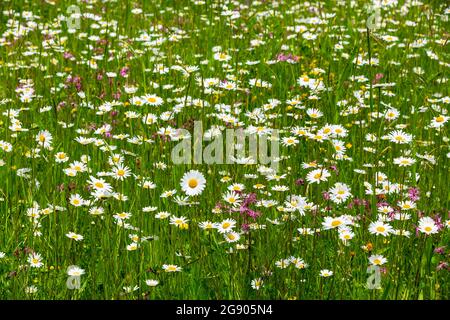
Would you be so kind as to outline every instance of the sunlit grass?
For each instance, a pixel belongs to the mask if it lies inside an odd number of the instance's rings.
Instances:
[[[379,10],[382,25],[370,30],[365,23],[372,12],[360,1],[325,1],[302,5],[295,1],[271,2],[243,1],[12,1],[0,1],[0,42],[0,218],[0,297],[4,299],[449,299],[449,194],[448,81],[448,9],[439,1],[387,5]],[[160,130],[185,128],[193,133],[194,121],[202,121],[203,129],[251,127],[280,130],[280,160],[278,172],[265,171],[265,166],[232,164],[173,164],[170,153],[178,141]],[[173,200],[187,196],[179,182],[189,170],[198,170],[206,180],[205,189],[187,199],[188,205]],[[202,229],[199,222],[221,223],[226,219],[237,221],[233,229],[241,239],[229,243],[220,228]],[[381,267],[380,289],[368,289],[369,268],[376,254],[387,260]],[[255,193],[255,201],[235,207],[223,199],[232,184],[242,184],[241,200]],[[67,288],[68,267],[75,265],[83,269],[78,290]],[[93,192],[104,188],[93,185],[91,175],[109,185],[111,194],[104,199]],[[380,220],[394,229],[385,236],[374,232],[371,224]],[[67,14],[70,4],[80,8],[79,30],[69,24],[79,17]],[[317,169],[326,169],[330,177],[307,175]],[[326,223],[325,216],[343,220],[341,226]],[[337,187],[345,189],[345,199],[336,201]],[[171,224],[170,217],[187,218],[187,223]],[[182,270],[172,272],[163,265],[176,265]],[[173,196],[161,197],[166,191],[177,190]],[[39,261],[31,262],[33,252],[40,255]],[[292,146],[282,138],[295,137]]]

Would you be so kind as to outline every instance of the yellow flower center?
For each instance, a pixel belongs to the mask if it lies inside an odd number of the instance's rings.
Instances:
[[[189,187],[192,188],[196,188],[198,186],[198,182],[197,179],[193,178],[191,179],[189,179],[188,184]]]
[[[331,226],[336,227],[342,224],[342,222],[338,220],[334,220],[331,224]]]

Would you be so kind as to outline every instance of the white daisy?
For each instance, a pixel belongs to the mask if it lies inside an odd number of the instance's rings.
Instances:
[[[194,196],[198,195],[202,193],[205,187],[206,183],[206,181],[202,173],[196,170],[190,170],[189,172],[185,173],[181,180],[180,184],[183,191],[189,196]]]

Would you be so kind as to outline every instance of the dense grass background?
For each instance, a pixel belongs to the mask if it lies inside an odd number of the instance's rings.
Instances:
[[[4,299],[400,299],[449,299],[449,223],[430,237],[415,230],[420,216],[440,217],[443,223],[449,219],[449,163],[448,122],[438,130],[428,127],[434,117],[447,114],[449,89],[448,80],[448,10],[440,0],[413,4],[408,0],[380,10],[383,27],[368,31],[366,21],[372,13],[362,1],[328,1],[300,4],[296,1],[34,1],[1,1],[0,92],[0,139],[13,145],[11,153],[0,150],[0,251],[6,254],[0,261],[0,297]],[[271,98],[282,102],[266,114],[263,126],[283,130],[282,137],[289,136],[292,127],[320,128],[327,124],[341,125],[348,130],[348,137],[340,138],[347,146],[346,159],[335,160],[333,144],[298,136],[300,144],[281,148],[280,181],[266,179],[254,165],[173,165],[169,155],[176,142],[166,141],[155,133],[162,127],[190,128],[192,120],[203,120],[203,128],[226,124],[215,117],[214,104],[237,104],[242,113],[236,116],[246,126],[256,123],[243,114],[267,104]],[[239,243],[248,247],[238,250],[235,243],[226,243],[221,233],[199,229],[199,221],[219,222],[230,217],[238,220],[238,228],[246,221],[237,213],[212,213],[231,183],[245,184],[245,192],[256,191],[258,200],[273,199],[279,204],[269,208],[251,206],[262,214],[248,233],[242,234]],[[366,194],[365,182],[375,185],[377,172],[385,173],[390,182],[417,188],[421,193],[409,220],[392,222],[393,228],[411,231],[410,237],[391,235],[387,237],[372,235],[368,230],[369,223],[377,220],[377,204],[384,200],[397,210],[397,202],[408,199],[406,191],[375,196]],[[112,198],[95,203],[105,209],[102,216],[89,215],[89,206],[75,207],[68,202],[73,193],[90,200],[89,176],[112,170],[107,158],[112,154],[101,146],[114,145],[134,175],[122,181],[105,177],[114,190],[129,197],[126,202]],[[161,192],[177,189],[180,196],[180,179],[190,169],[200,170],[207,180],[205,192],[193,198],[197,205],[180,206],[170,198],[160,198]],[[354,238],[344,245],[336,230],[323,230],[312,235],[299,235],[298,227],[322,228],[323,217],[344,214],[358,217]],[[366,289],[368,258],[373,253],[386,257],[379,291]],[[170,120],[147,126],[139,119],[126,119],[125,111],[160,114],[179,104],[186,106]],[[303,195],[318,207],[302,216],[281,211],[287,194]],[[310,172],[301,165],[312,161],[335,170],[327,181],[319,184],[297,183]],[[195,78],[235,79],[242,90],[206,92]],[[324,199],[322,194],[338,181],[351,187],[352,198],[340,205]],[[140,144],[77,130],[101,127],[105,123],[113,125],[112,135],[124,134],[151,139]],[[328,89],[317,94],[320,99],[310,99],[311,91],[297,84],[297,79],[306,74],[322,81]],[[79,291],[66,289],[67,268],[76,264],[85,270]],[[78,6],[83,14],[78,31],[71,33],[64,18],[71,3]],[[160,210],[190,219],[186,231],[154,217]],[[165,100],[161,106],[136,106],[129,103],[131,97],[154,93]],[[379,138],[398,128],[414,136],[410,144],[397,144]],[[88,154],[88,171],[69,178],[62,170]],[[35,96],[24,103],[16,91],[21,79],[32,79]],[[48,130],[53,136],[52,149],[41,148],[35,157],[36,136],[40,130]],[[199,67],[189,76],[171,68],[166,75],[152,72],[157,64]],[[279,269],[274,262],[293,256],[303,258],[309,267]],[[37,224],[26,215],[35,202],[42,209],[58,205],[66,210],[41,213]],[[133,214],[127,222],[140,231],[117,226],[112,215],[125,211]],[[21,110],[17,118],[28,131],[12,132],[10,109]],[[127,251],[131,234],[154,237],[140,243],[136,251]],[[42,254],[44,266],[32,269],[26,259],[31,252]],[[403,154],[417,159],[414,165],[401,168],[392,161]],[[213,59],[215,45],[232,57],[226,64]],[[309,41],[290,27],[303,26],[318,38]],[[354,64],[354,59],[361,55],[366,59],[379,59],[375,66]],[[250,87],[249,79],[261,79],[272,84],[271,88]],[[112,100],[121,102],[110,111],[98,115],[99,107]],[[390,105],[399,111],[399,118],[389,121],[383,116]],[[183,271],[170,274],[162,270],[162,264],[177,264]],[[277,60],[278,54],[299,56],[297,64]],[[285,101],[300,95],[304,109],[294,108]],[[187,96],[209,102],[209,108],[190,105]],[[156,184],[156,189],[144,189],[138,184],[144,176]],[[99,145],[78,143],[74,139],[81,136],[96,138]],[[318,108],[324,117],[311,120],[304,110]],[[379,83],[396,84],[385,88],[370,85],[377,74],[384,74]],[[71,160],[56,164],[55,153],[65,151]],[[249,284],[254,279],[263,278],[264,286],[257,291]],[[83,235],[83,241],[75,241],[64,236],[71,231]],[[143,33],[151,34],[150,44],[135,40]],[[126,94],[124,85],[139,87],[137,94]],[[287,186],[290,191],[278,192],[270,189],[277,184]],[[159,279],[159,285],[151,288],[144,283],[148,279]],[[318,276],[322,268],[335,272],[328,278]],[[365,140],[368,132],[378,136],[376,143]],[[398,41],[383,41],[382,35],[396,35]],[[322,19],[321,25],[301,19],[314,17]],[[10,30],[22,30],[29,22],[26,34],[19,36]],[[413,47],[418,38],[429,41],[422,47]],[[19,176],[20,168],[29,168],[28,178]],[[85,63],[96,56],[96,70]],[[416,156],[432,154],[434,163]],[[240,17],[232,19],[226,10],[239,12]],[[148,205],[158,207],[155,212],[142,212]],[[366,76],[367,82],[354,81],[354,76]],[[38,289],[34,294],[25,293],[31,285]],[[161,161],[168,166],[163,170],[154,166]],[[261,190],[252,189],[257,182],[266,186]],[[116,77],[109,79],[105,72],[116,72]],[[253,46],[251,40],[262,40],[261,45]],[[257,179],[248,179],[245,174],[257,174]],[[371,243],[370,253],[361,247]],[[69,77],[78,77],[80,81],[68,82]],[[434,250],[445,246],[443,254]],[[358,102],[356,91],[364,96]],[[358,107],[350,114],[347,107]],[[434,60],[427,51],[438,55]],[[126,68],[127,78],[120,74]]]

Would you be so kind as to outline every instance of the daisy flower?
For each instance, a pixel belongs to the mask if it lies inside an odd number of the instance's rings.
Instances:
[[[159,281],[154,279],[147,279],[145,282],[147,286],[152,287],[156,287],[159,283]]]
[[[112,216],[114,217],[114,218],[118,220],[126,220],[130,218],[131,216],[132,215],[128,212],[120,212],[122,213],[118,213]]]
[[[404,132],[400,130],[395,130],[391,132],[387,137],[390,141],[399,144],[406,144],[411,142],[413,138],[413,136]]]
[[[350,221],[344,216],[339,216],[337,217],[324,217],[324,222],[322,222],[322,227],[323,225],[324,230],[332,229],[344,226],[345,225],[350,224]]]
[[[170,264],[164,264],[162,267],[162,269],[166,272],[178,272],[182,271],[182,268],[176,265]]]
[[[70,232],[66,234],[67,237],[76,241],[80,241],[84,239],[84,237],[82,235],[74,233],[75,232]]]
[[[55,154],[55,162],[58,163],[62,163],[68,161],[69,159],[68,155],[64,152],[59,152]]]
[[[161,196],[159,197],[164,198],[168,198],[174,196],[176,193],[177,192],[176,189],[171,190],[165,191],[161,194]]]
[[[156,214],[155,213],[155,218],[163,220],[161,219],[165,219],[171,216],[171,214],[170,213],[165,211],[162,211],[160,212]]]
[[[416,206],[415,202],[408,200],[404,201],[402,201],[398,202],[398,206],[402,209],[400,210],[410,210],[416,208]]]
[[[220,233],[224,233],[231,232],[235,226],[236,225],[236,221],[233,219],[226,219],[221,222],[216,224],[215,227],[218,231]]]
[[[392,207],[384,205],[379,207],[378,208],[378,212],[385,214],[388,214],[394,211]]]
[[[77,172],[86,172],[88,170],[86,164],[80,161],[75,161],[69,165],[70,169],[71,169]]]
[[[302,235],[312,235],[316,232],[314,230],[310,228],[302,227],[303,228],[298,228],[297,231]]]
[[[231,58],[231,56],[225,53],[221,52],[216,52],[218,53],[215,53],[213,57],[215,60],[223,62],[224,61],[229,61]]]
[[[245,188],[246,187],[242,184],[238,183],[235,183],[231,185],[227,188],[230,191],[238,191],[240,192],[244,190]]]
[[[85,200],[78,194],[72,194],[69,199],[70,204],[76,207],[83,206],[85,202]]]
[[[237,88],[237,87],[236,83],[235,83],[231,81],[226,81],[228,82],[221,82],[219,85],[219,87],[227,90],[236,90]]]
[[[440,115],[435,117],[434,117],[431,122],[431,125],[429,125],[433,128],[439,128],[443,126],[447,122],[449,118],[448,116]]]
[[[333,275],[333,271],[331,271],[327,269],[321,269],[319,275],[322,277],[331,277]]]
[[[419,221],[418,226],[418,230],[423,233],[428,234],[426,235],[434,234],[438,233],[438,228],[434,220],[430,217],[422,217]]]
[[[25,288],[25,293],[29,294],[33,294],[37,292],[38,290],[38,288],[36,286],[32,285]]]
[[[323,116],[323,113],[317,109],[313,108],[308,108],[306,112],[308,116],[314,119],[319,118]]]
[[[35,138],[39,145],[41,145],[43,148],[48,149],[51,147],[52,140],[53,140],[52,136],[49,131],[45,130],[43,130],[38,133]]]
[[[27,260],[31,267],[35,268],[39,268],[43,266],[45,264],[43,264],[41,255],[37,253],[31,253],[28,257],[28,259]]]
[[[289,187],[282,185],[276,185],[272,187],[271,190],[280,192],[284,192],[289,190]]]
[[[158,122],[158,118],[157,115],[150,113],[148,113],[142,117],[142,122],[147,125],[152,125]]]
[[[281,269],[285,269],[286,268],[291,264],[291,260],[289,259],[283,259],[279,260],[275,262],[275,266]]]
[[[117,180],[123,181],[123,180],[131,175],[131,172],[129,168],[125,166],[119,165],[112,169],[112,177]]]
[[[239,205],[241,201],[240,197],[237,193],[233,192],[228,192],[224,195],[223,196],[223,200],[230,204],[234,206],[239,206]]]
[[[183,191],[189,196],[194,196],[198,195],[202,193],[205,187],[206,183],[206,181],[202,173],[196,170],[190,170],[189,172],[185,173],[181,180],[180,184]]]
[[[262,286],[263,288],[263,280],[260,278],[256,278],[258,279],[253,279],[251,282],[251,287],[256,290],[259,290]]]
[[[151,94],[153,95],[146,95],[142,97],[146,104],[152,106],[158,106],[162,104],[163,104],[163,99],[157,96],[158,95]]]
[[[70,266],[67,271],[67,274],[70,276],[76,276],[78,277],[84,274],[85,274],[85,270],[77,266]]]
[[[330,199],[334,202],[339,204],[340,203],[344,202],[350,197],[351,197],[350,189],[346,184],[340,183],[336,183],[329,191],[330,195]]]
[[[225,240],[229,243],[231,243],[239,241],[240,237],[240,236],[237,232],[231,231],[232,232],[225,233],[224,236]]]
[[[185,217],[182,216],[180,217],[171,216],[170,219],[170,224],[175,226],[179,228],[184,228],[186,227],[189,220]]]
[[[105,182],[105,180],[100,178],[100,179],[90,176],[90,180],[88,180],[88,182],[94,189],[105,192],[112,192],[112,188],[110,184]]]
[[[141,106],[145,104],[145,100],[140,97],[132,97],[130,100],[130,104],[133,105],[137,106]]]
[[[295,145],[299,143],[299,140],[294,137],[284,137],[283,139],[282,137],[282,142],[281,142],[283,146],[290,146]]]
[[[372,234],[386,236],[390,235],[388,234],[390,233],[394,233],[394,229],[389,224],[385,223],[382,221],[375,221],[377,222],[372,222],[369,226],[369,232]]]
[[[138,249],[139,247],[139,245],[135,242],[132,243],[126,246],[127,251],[134,251]]]
[[[307,174],[306,178],[309,183],[319,183],[323,181],[327,181],[327,178],[331,176],[331,175],[327,169],[323,168],[321,169],[317,169],[313,170]]]
[[[291,263],[296,267],[294,268],[300,269],[304,269],[308,267],[308,265],[304,260],[300,258],[292,257],[291,259]]]
[[[352,238],[356,235],[348,228],[340,228],[339,231],[339,238],[345,243],[349,240],[354,239]]]
[[[369,262],[373,265],[379,266],[385,264],[387,261],[388,260],[381,255],[373,255],[369,257]]]
[[[215,224],[212,222],[209,221],[199,222],[199,227],[204,230],[211,230],[216,228],[216,224]]]
[[[414,158],[406,157],[400,156],[402,157],[395,158],[393,161],[393,163],[400,166],[400,167],[404,167],[413,165],[416,161]]]

